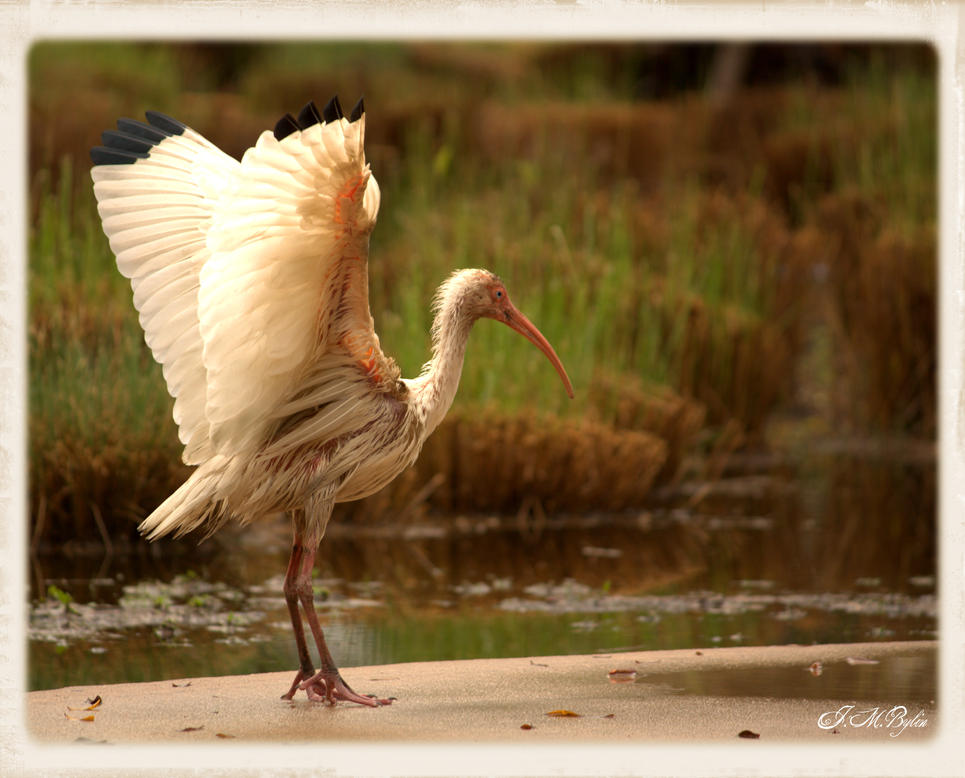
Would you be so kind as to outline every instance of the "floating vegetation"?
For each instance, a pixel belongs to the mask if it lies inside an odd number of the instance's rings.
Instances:
[[[218,581],[206,581],[193,574],[176,576],[171,582],[142,581],[123,587],[115,603],[76,603],[70,595],[51,585],[52,596],[31,604],[28,634],[31,640],[61,643],[118,638],[123,631],[149,627],[160,641],[171,643],[184,640],[187,634],[201,630],[222,635],[221,641],[246,643],[264,640],[265,621],[270,615],[285,610],[285,603],[282,594],[283,576],[276,576],[263,582],[239,589]],[[382,601],[332,590],[322,598],[316,597],[316,608],[331,613],[347,610],[384,607]],[[379,582],[361,582],[343,587],[375,593],[382,586]],[[331,587],[341,586],[343,582],[329,579]]]
[[[936,618],[938,605],[934,594],[916,596],[898,593],[849,593],[727,594],[695,591],[677,595],[606,595],[574,581],[565,581],[558,584],[541,584],[525,588],[526,597],[513,597],[502,600],[499,605],[501,609],[514,612],[603,613],[640,612],[651,618],[669,614],[691,613],[712,616],[732,616],[765,611],[773,618],[787,621],[807,618],[812,612],[875,615],[889,617]]]

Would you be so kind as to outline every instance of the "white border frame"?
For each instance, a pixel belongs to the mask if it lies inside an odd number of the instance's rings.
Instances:
[[[0,6],[0,173],[0,394],[4,410],[0,432],[0,543],[6,551],[0,570],[0,773],[128,775],[164,769],[220,775],[237,771],[292,774],[322,770],[340,775],[414,773],[425,775],[651,775],[960,775],[965,767],[963,593],[965,514],[962,447],[965,411],[960,414],[963,370],[963,214],[965,210],[963,139],[963,42],[961,36],[965,5],[922,6],[909,3],[821,4],[778,2],[673,5],[585,0],[533,3],[418,0],[390,5],[373,0],[315,5],[305,2],[85,2],[15,2]],[[238,745],[204,748],[162,746],[56,747],[32,743],[24,728],[24,588],[26,580],[25,411],[26,398],[25,277],[26,237],[26,53],[33,42],[42,39],[126,38],[231,40],[242,39],[454,39],[767,40],[931,40],[939,55],[940,112],[939,475],[940,706],[938,732],[926,744],[848,745],[709,744],[569,746],[326,744],[298,746]]]

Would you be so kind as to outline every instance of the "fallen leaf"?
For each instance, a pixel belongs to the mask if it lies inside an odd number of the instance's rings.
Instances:
[[[759,739],[761,734],[750,731],[751,730],[746,729],[737,734],[739,738],[752,739]]]
[[[520,729],[525,730],[529,730],[533,729],[532,725],[527,723],[525,723],[520,726]]]
[[[92,722],[95,720],[93,713],[83,717],[78,717],[72,716],[68,713],[64,713],[65,717],[69,720],[75,721]]]
[[[76,711],[90,711],[95,709],[102,704],[102,700],[99,695],[92,699],[88,697],[87,701],[88,705],[85,707],[74,707],[68,706],[67,710]]]
[[[546,715],[552,717],[580,717],[581,714],[576,713],[572,711],[565,709],[560,709],[548,712]]]
[[[610,719],[614,718],[615,714],[611,713],[607,714],[605,714],[600,718]]]
[[[868,658],[852,657],[848,656],[845,661],[846,661],[848,665],[874,665],[879,663],[879,660],[869,659]]]
[[[549,667],[549,665],[544,663],[540,663],[534,662],[531,658],[530,663],[531,665],[541,667]]]
[[[613,669],[608,672],[608,676],[611,683],[626,683],[634,681],[637,675],[636,670],[632,669]]]
[[[232,739],[236,737],[236,736],[230,734],[220,733],[216,733],[216,737],[224,739]]]
[[[186,687],[191,686],[191,682],[189,681],[184,683],[180,683],[172,682],[172,686],[175,687]]]
[[[816,661],[810,665],[808,669],[811,674],[816,677],[821,675],[823,672],[823,665],[820,661]]]
[[[703,654],[703,652],[699,650],[698,650],[694,653],[698,656],[702,656]]]
[[[201,726],[193,727],[186,727],[180,730],[180,732],[190,732],[202,730],[204,728],[202,724]]]

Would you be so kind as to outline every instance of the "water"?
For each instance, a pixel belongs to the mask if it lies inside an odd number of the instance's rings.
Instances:
[[[507,518],[450,518],[419,527],[331,526],[317,561],[316,600],[332,651],[341,666],[444,659],[612,652],[621,650],[936,639],[935,538],[935,467],[931,458],[832,451],[808,458],[806,465],[747,457],[717,482],[680,484],[655,495],[652,509],[634,515],[575,517],[536,521],[530,515]],[[196,548],[190,540],[140,546],[139,553],[104,558],[103,553],[40,555],[32,561],[29,689],[295,669],[295,652],[281,588],[291,531],[283,520],[223,531],[217,540]],[[800,668],[764,680],[779,693],[800,697]],[[934,664],[915,667],[915,683],[934,686]],[[858,667],[846,676],[851,680],[874,671]],[[715,684],[714,674],[700,674],[699,684]],[[674,681],[684,688],[699,681],[683,677]],[[41,596],[54,585],[62,598]]]
[[[852,662],[844,661],[822,664],[812,669],[795,666],[756,667],[743,669],[709,670],[663,673],[654,676],[640,675],[633,682],[644,684],[656,684],[672,693],[722,697],[768,696],[815,700],[844,699],[854,701],[900,700],[907,705],[935,705],[937,672],[935,652],[918,652],[910,655],[883,657],[879,660],[865,660],[859,657],[852,658]]]

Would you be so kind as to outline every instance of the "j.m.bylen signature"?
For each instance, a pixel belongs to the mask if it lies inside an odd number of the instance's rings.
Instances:
[[[921,709],[913,717],[905,705],[898,705],[888,708],[878,706],[870,708],[857,709],[856,704],[845,704],[836,710],[823,713],[816,722],[821,729],[828,730],[846,727],[889,730],[889,736],[896,737],[903,733],[907,728],[925,728],[928,724],[928,720]]]

